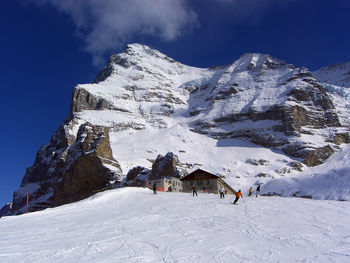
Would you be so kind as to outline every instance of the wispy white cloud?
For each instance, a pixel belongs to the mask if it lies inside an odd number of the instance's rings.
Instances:
[[[77,28],[79,33],[83,38],[86,43],[85,49],[93,55],[94,63],[99,64],[104,54],[123,45],[127,42],[131,41],[135,35],[142,35],[155,36],[165,41],[170,41],[175,39],[182,35],[185,31],[191,29],[198,24],[196,13],[188,8],[185,0],[85,0],[35,0],[39,4],[50,4],[71,17]]]
[[[102,64],[104,55],[123,46],[126,43],[134,41],[135,37],[144,35],[156,37],[164,41],[172,41],[183,35],[186,31],[190,31],[194,28],[199,25],[200,17],[198,15],[205,16],[205,10],[194,10],[196,4],[190,5],[193,3],[197,3],[197,7],[203,3],[210,8],[214,10],[218,5],[227,9],[232,15],[233,19],[244,19],[255,20],[265,14],[268,9],[291,2],[300,0],[200,0],[196,1],[190,0],[31,0],[41,5],[49,4],[53,6],[70,17],[76,26],[78,33],[85,42],[85,50],[90,53],[93,57],[94,64]]]

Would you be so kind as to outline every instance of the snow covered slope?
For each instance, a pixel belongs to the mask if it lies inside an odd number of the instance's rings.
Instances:
[[[130,44],[122,53],[112,55],[108,63],[97,77],[95,83],[77,85],[73,93],[70,117],[58,128],[48,144],[41,147],[34,163],[27,171],[18,190],[14,194],[12,213],[24,213],[26,194],[30,195],[32,210],[38,210],[80,200],[104,188],[108,183],[123,180],[130,169],[139,165],[149,169],[157,156],[172,152],[177,155],[187,173],[198,167],[224,177],[227,182],[238,187],[245,188],[257,183],[263,183],[286,176],[297,176],[308,166],[316,166],[322,164],[334,153],[342,148],[341,144],[350,142],[349,128],[346,124],[350,112],[341,110],[348,107],[342,96],[340,105],[335,95],[327,93],[328,86],[320,84],[307,68],[298,68],[265,54],[250,53],[242,55],[238,60],[226,66],[202,69],[184,65],[149,47],[138,44]]]
[[[0,218],[0,262],[12,263],[81,262],[136,262],[294,262],[350,262],[350,202],[319,201],[295,198],[265,197],[239,199],[238,205],[231,205],[232,197],[227,196],[223,200],[212,194],[201,194],[197,197],[181,193],[159,193],[155,197],[150,190],[139,188],[124,188],[104,192],[82,201],[42,211],[18,216]]]

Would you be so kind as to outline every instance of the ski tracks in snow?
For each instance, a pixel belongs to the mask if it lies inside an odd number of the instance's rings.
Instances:
[[[220,199],[218,195],[208,194],[199,194],[197,198],[185,193],[161,193],[154,195],[147,189],[128,188],[114,190],[99,194],[92,198],[69,205],[16,217],[7,217],[0,219],[0,262],[18,263],[23,262],[34,262],[38,263],[55,262],[65,263],[70,262],[165,262],[170,263],[195,262],[350,262],[350,226],[347,221],[350,216],[350,206],[348,202],[320,201],[291,198],[267,197],[246,197],[239,200],[238,205],[231,205],[232,197],[227,195],[225,199]]]

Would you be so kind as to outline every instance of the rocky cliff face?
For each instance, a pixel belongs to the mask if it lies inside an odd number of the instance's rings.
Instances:
[[[203,113],[194,124],[193,131],[203,133],[218,139],[227,138],[247,138],[256,144],[280,150],[292,156],[302,158],[307,165],[314,166],[324,162],[333,152],[332,147],[333,138],[338,133],[343,132],[336,110],[329,96],[323,86],[319,84],[309,71],[304,68],[299,69],[266,55],[256,54],[246,54],[237,61],[223,70],[216,81],[207,86],[197,86],[192,88],[193,100],[197,102],[189,113],[193,115]],[[325,142],[321,145],[315,145],[313,141],[303,135],[315,135]],[[320,131],[334,127],[333,132],[326,136]],[[206,96],[200,92],[203,88],[207,89]],[[199,104],[207,106],[199,110]]]
[[[342,126],[349,127],[350,125],[350,121],[349,117],[350,113],[350,63],[340,63],[342,64],[328,66],[320,69],[312,73],[317,80],[324,88],[329,96],[336,106],[336,111]]]
[[[144,167],[138,166],[133,168],[128,171],[126,178],[126,185],[137,186],[147,186],[149,180],[165,177],[176,177],[180,178],[182,176],[186,174],[186,168],[191,168],[180,162],[178,156],[172,152],[168,152],[165,156],[159,155],[157,157],[152,164],[152,168],[148,169]]]
[[[19,213],[23,213],[26,202],[26,194],[29,194],[30,206],[30,211],[40,210],[47,207],[51,207],[82,199],[90,195],[94,192],[106,186],[108,182],[116,179],[121,172],[120,166],[117,161],[113,158],[110,146],[109,137],[109,128],[101,126],[94,126],[89,123],[78,124],[73,120],[61,125],[52,137],[50,143],[42,147],[38,152],[33,166],[27,169],[26,173],[22,180],[21,187],[14,193],[12,211]],[[74,135],[74,126],[79,128]]]
[[[340,114],[346,106],[338,102],[344,99],[339,94],[337,98],[327,85],[305,68],[298,68],[268,55],[251,53],[244,55],[236,61],[226,66],[203,69],[184,65],[161,53],[146,46],[131,44],[123,53],[113,55],[98,76],[93,84],[78,85],[73,92],[70,116],[57,130],[48,144],[40,148],[32,167],[28,168],[19,189],[14,193],[12,213],[24,212],[25,196],[30,193],[31,211],[59,205],[82,199],[104,187],[110,182],[124,178],[123,172],[129,171],[127,177],[129,181],[141,176],[157,176],[165,171],[158,171],[157,167],[165,167],[166,173],[178,176],[174,165],[178,160],[175,155],[162,157],[154,161],[150,159],[162,152],[175,152],[180,155],[187,168],[208,165],[208,158],[203,160],[202,155],[210,156],[210,162],[215,163],[227,175],[237,170],[236,165],[245,164],[246,160],[234,160],[224,164],[221,153],[227,154],[228,141],[236,138],[269,148],[279,153],[281,157],[280,166],[291,161],[283,153],[304,162],[307,166],[313,166],[323,163],[337,148],[340,143],[349,143],[349,128],[345,122],[350,114]],[[171,165],[158,165],[169,159]]]
[[[4,205],[0,210],[0,219],[3,215],[4,216],[11,214],[12,207],[12,203],[8,203]]]
[[[178,167],[180,162],[179,163],[178,156],[177,156],[171,152],[170,152],[165,155],[166,156],[158,155],[152,166],[152,172],[150,178],[151,179],[153,179],[163,177],[180,177],[180,173],[177,167]]]

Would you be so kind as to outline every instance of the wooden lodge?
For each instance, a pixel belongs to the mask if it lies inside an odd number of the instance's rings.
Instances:
[[[221,177],[200,169],[198,169],[180,179],[183,183],[183,192],[192,192],[193,186],[195,186],[196,190],[200,192],[209,193],[213,193],[217,194],[222,186],[226,189],[226,194],[232,194],[232,195],[236,193]]]

